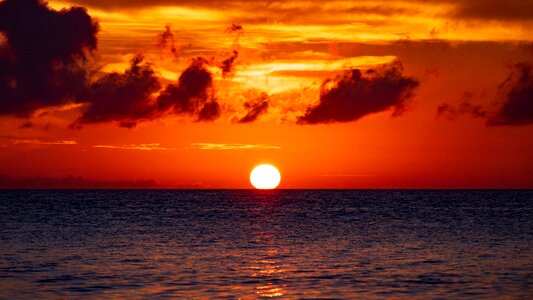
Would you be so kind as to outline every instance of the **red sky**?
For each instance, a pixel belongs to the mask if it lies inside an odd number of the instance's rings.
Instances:
[[[70,1],[4,0],[0,2],[0,187],[151,187],[174,188],[249,188],[248,172],[259,163],[274,163],[282,173],[281,188],[533,188],[533,35],[533,2],[517,0],[507,1],[448,0],[442,1],[184,1],[176,0],[132,1],[88,0]]]

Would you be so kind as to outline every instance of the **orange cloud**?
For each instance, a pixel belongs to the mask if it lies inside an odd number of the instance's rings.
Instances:
[[[150,144],[141,144],[119,145],[95,145],[91,147],[96,148],[111,149],[130,150],[153,151],[156,150],[177,150],[174,148],[161,147],[159,143],[152,143]]]
[[[192,143],[191,146],[196,149],[205,150],[270,150],[278,150],[282,148],[278,146],[269,145],[253,144],[233,144],[213,143]]]
[[[42,145],[77,145],[78,143],[77,141],[67,140],[50,141],[35,139],[15,139],[14,141],[13,139],[13,144],[21,144]]]

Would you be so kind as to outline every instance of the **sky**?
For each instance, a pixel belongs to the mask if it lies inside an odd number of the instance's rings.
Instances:
[[[253,167],[262,163],[274,164],[281,171],[281,188],[533,188],[533,2],[524,0],[283,1],[81,0],[66,1],[4,0],[0,2],[0,188],[250,188],[249,174]]]

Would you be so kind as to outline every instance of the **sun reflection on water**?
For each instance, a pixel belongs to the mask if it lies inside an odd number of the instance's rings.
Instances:
[[[253,262],[250,268],[252,272],[251,277],[258,278],[260,283],[255,288],[255,293],[261,297],[268,297],[270,298],[283,296],[285,293],[286,283],[283,282],[286,277],[286,271],[280,263],[278,259],[274,258],[278,256],[278,250],[274,249],[269,249],[264,252],[266,257]]]

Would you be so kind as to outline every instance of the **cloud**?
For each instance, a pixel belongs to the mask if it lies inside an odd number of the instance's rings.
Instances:
[[[11,142],[14,144],[21,144],[42,145],[78,145],[77,141],[67,140],[48,141],[44,140],[34,139],[15,139]]]
[[[475,105],[471,103],[471,99],[473,98],[473,94],[469,92],[465,92],[459,100],[457,104],[444,103],[438,106],[437,111],[437,118],[444,118],[448,120],[455,120],[458,116],[467,114],[473,117],[480,118],[487,118],[488,113],[485,107],[481,105]]]
[[[533,8],[531,1],[522,0],[410,0],[401,2],[395,1],[356,1],[352,3],[344,1],[330,1],[331,5],[325,6],[321,2],[307,1],[298,1],[299,5],[276,5],[276,0],[259,1],[228,0],[224,1],[208,0],[197,1],[175,0],[157,0],[153,1],[137,0],[76,0],[72,2],[106,8],[127,9],[151,6],[166,6],[170,5],[200,7],[237,8],[245,9],[251,13],[253,17],[262,21],[263,14],[271,15],[271,19],[281,21],[286,19],[305,20],[317,22],[316,16],[326,12],[333,13],[337,16],[341,17],[343,13],[351,13],[362,15],[366,14],[387,16],[402,15],[416,15],[423,8],[433,4],[452,6],[451,17],[462,18],[496,19],[500,20],[517,19],[532,19],[530,12]],[[234,23],[230,28],[240,26]]]
[[[114,122],[123,127],[132,128],[140,121],[152,120],[162,116],[166,113],[187,114],[195,117],[197,121],[212,121],[220,116],[220,106],[213,95],[213,74],[204,66],[211,63],[199,57],[181,74],[177,84],[169,84],[156,99],[155,94],[161,90],[160,79],[156,73],[152,64],[144,62],[140,54],[131,59],[130,67],[122,73],[114,72],[95,77],[86,64],[89,54],[96,49],[98,27],[98,23],[88,15],[86,9],[78,7],[57,11],[48,7],[46,3],[38,0],[5,0],[0,3],[0,35],[2,39],[0,46],[0,115],[15,115],[21,117],[29,117],[39,110],[47,110],[62,106],[82,106],[83,113],[71,124],[71,128],[80,128],[84,125],[89,124]],[[177,54],[174,44],[174,37],[168,25],[158,37],[158,44],[162,47],[170,47],[172,54]],[[222,62],[225,75],[230,73],[237,54]],[[30,127],[30,122],[26,122],[24,127]]]
[[[191,64],[180,76],[177,84],[170,84],[162,91],[157,100],[157,105],[159,110],[170,110],[174,113],[179,114],[187,114],[196,117],[196,121],[211,121],[217,119],[220,115],[220,107],[213,94],[213,77],[210,71],[205,66],[210,63],[205,58],[195,58]]]
[[[210,100],[212,101],[205,102],[202,107],[198,112],[197,121],[213,121],[217,119],[220,115],[220,107],[219,103],[214,100]]]
[[[20,125],[19,128],[24,129],[34,128],[37,125],[33,122],[28,120],[28,121],[25,122]]]
[[[475,105],[470,102],[473,95],[467,92],[459,99],[458,104],[443,103],[437,109],[437,118],[441,117],[450,120],[455,120],[458,116],[466,114],[473,117],[485,119],[488,126],[519,125],[526,125],[533,124],[533,87],[532,64],[523,62],[511,66],[511,71],[507,78],[498,86],[498,90],[501,100],[496,101],[496,107],[489,110],[490,106],[486,105]]]
[[[449,2],[455,3],[456,7],[451,14],[452,17],[466,19],[483,19],[509,21],[520,21],[524,20],[529,21],[533,21],[533,14],[530,12],[533,11],[533,2],[525,0],[492,0],[488,1],[480,0],[453,0]]]
[[[232,74],[234,67],[233,68],[234,63],[238,56],[238,51],[234,50],[232,55],[228,58],[224,60],[223,61],[220,66],[221,71],[222,69],[222,74],[224,78],[228,77],[231,73]]]
[[[128,150],[140,150],[144,151],[165,150],[176,150],[175,148],[171,148],[161,147],[159,143],[153,143],[149,144],[141,144],[119,145],[95,145],[91,147],[96,148],[113,149]]]
[[[234,32],[238,33],[242,33],[244,31],[243,26],[234,23],[226,29],[226,32],[230,33],[234,33]]]
[[[243,26],[233,23],[231,26],[226,29],[226,33],[233,34],[235,34],[233,41],[233,47],[235,48],[239,48],[239,41],[241,37],[244,33],[244,29]],[[236,51],[235,50],[235,59],[237,55]]]
[[[393,109],[393,116],[397,116],[403,113],[405,106],[405,102],[413,96],[413,91],[420,83],[413,78],[402,75],[403,68],[399,61],[385,66],[379,70],[370,69],[364,72],[359,69],[353,69],[347,72],[342,76],[324,81],[321,86],[320,97],[318,104],[307,109],[304,115],[298,118],[297,123],[302,124],[311,124],[355,121],[369,114]]]
[[[269,149],[278,150],[282,148],[278,146],[256,144],[231,144],[211,143],[191,143],[191,147],[202,150],[256,150],[254,149],[263,150]]]
[[[84,66],[88,53],[96,49],[97,42],[96,35],[99,29],[97,22],[90,17],[85,9],[80,7],[74,7],[57,11],[49,8],[45,2],[37,0],[5,0],[0,3],[0,32],[5,41],[0,46],[0,115],[14,114],[20,116],[29,116],[39,108],[64,104],[73,100],[85,90],[87,82],[87,72]]]
[[[152,102],[151,95],[160,89],[159,79],[156,75],[151,64],[146,63],[142,64],[143,60],[143,56],[135,56],[130,63],[130,67],[123,73],[114,72],[105,75],[92,84],[87,94],[82,96],[83,102],[87,103],[87,108],[83,113],[71,126],[77,129],[84,124],[98,123],[116,121],[120,126],[128,128],[135,127],[139,120],[143,120],[152,119],[156,113],[155,107]]]
[[[533,124],[533,76],[532,65],[529,63],[519,63],[511,66],[511,71],[507,79],[500,84],[499,90],[502,95],[503,100],[495,115],[488,118],[487,125],[524,125]]]
[[[131,60],[129,68],[122,73],[109,73],[92,83],[86,94],[82,98],[87,107],[83,113],[70,127],[79,128],[85,124],[116,122],[122,127],[129,128],[135,127],[138,122],[152,120],[168,114],[180,115],[184,114],[194,117],[196,121],[213,121],[219,117],[221,108],[214,95],[213,80],[213,75],[207,68],[209,61],[203,58],[195,58],[189,67],[182,72],[176,84],[170,84],[161,90],[160,80],[150,63],[143,63],[143,56],[137,55]]]
[[[129,128],[135,127],[138,122],[152,120],[167,114],[179,115],[183,114],[193,116],[196,121],[213,121],[219,117],[221,108],[214,95],[213,80],[213,75],[207,68],[209,61],[203,58],[195,58],[187,69],[182,72],[176,84],[170,84],[161,90],[160,80],[150,63],[143,63],[143,56],[137,55],[131,60],[129,69],[122,73],[113,72],[105,75],[93,83],[82,98],[87,107],[83,113],[70,127],[79,128],[85,124],[116,122],[122,127]]]
[[[171,30],[171,28],[169,24],[167,24],[164,31],[157,36],[157,47],[163,50],[169,49],[175,59],[176,58],[178,57],[178,52],[176,48],[175,43],[174,35]]]
[[[248,123],[253,122],[257,120],[259,116],[267,112],[269,104],[268,95],[264,92],[260,94],[259,99],[255,100],[255,102],[247,102],[243,105],[248,111],[246,115],[240,119],[239,118],[238,123]]]

